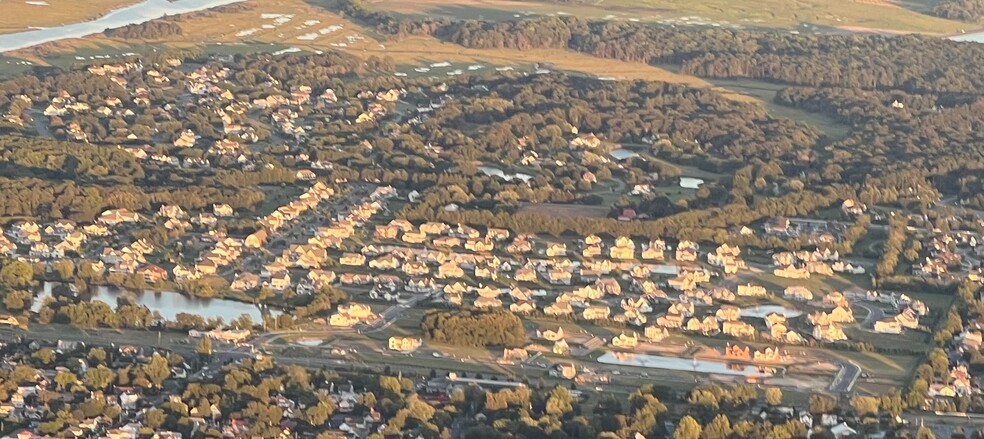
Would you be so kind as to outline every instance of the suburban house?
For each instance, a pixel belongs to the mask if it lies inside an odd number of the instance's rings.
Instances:
[[[422,342],[421,339],[409,337],[390,337],[388,341],[388,346],[390,350],[402,352],[412,352],[421,346]]]
[[[612,338],[611,342],[614,347],[618,348],[629,349],[634,348],[638,345],[639,339],[637,334],[633,332],[631,335],[627,335],[623,332],[617,336]]]
[[[801,286],[788,286],[784,291],[784,296],[791,300],[805,301],[809,301],[813,300],[813,294],[808,288]]]
[[[600,305],[593,305],[585,308],[582,314],[582,317],[587,320],[598,320],[607,319],[611,316],[611,311],[608,306]]]
[[[244,291],[253,289],[259,286],[260,282],[259,276],[255,274],[247,272],[239,273],[230,285],[230,289],[238,291]]]

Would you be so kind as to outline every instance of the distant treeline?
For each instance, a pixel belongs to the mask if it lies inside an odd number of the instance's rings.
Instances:
[[[133,24],[118,28],[104,30],[105,35],[112,38],[153,40],[157,40],[180,35],[183,33],[182,28],[178,24],[168,21],[155,20],[137,24]]]
[[[984,0],[940,0],[934,9],[934,14],[944,18],[972,22],[978,22],[984,15]]]
[[[568,49],[606,58],[647,63],[680,65],[683,73],[712,78],[755,78],[799,85],[878,89],[900,89],[910,92],[961,92],[978,94],[984,84],[984,66],[977,61],[984,58],[984,45],[961,43],[938,38],[921,36],[839,35],[797,35],[779,32],[716,29],[674,28],[643,23],[616,21],[589,21],[576,17],[545,17],[506,22],[490,22],[474,20],[441,20],[417,21],[396,18],[366,9],[359,0],[342,1],[345,14],[373,25],[381,32],[393,35],[426,34],[471,48]],[[964,5],[961,10],[980,10],[983,0],[952,0],[943,2]]]

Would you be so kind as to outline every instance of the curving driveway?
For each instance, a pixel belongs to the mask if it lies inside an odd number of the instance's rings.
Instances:
[[[861,303],[859,302],[854,304],[867,310],[868,314],[864,321],[858,325],[863,329],[872,329],[875,322],[876,322],[885,318],[885,312],[879,307],[873,306],[869,304]]]

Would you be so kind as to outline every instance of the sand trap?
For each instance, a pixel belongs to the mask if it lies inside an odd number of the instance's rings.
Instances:
[[[301,52],[301,48],[292,47],[273,52],[273,55],[281,55],[289,53],[296,53]]]
[[[344,28],[340,25],[331,25],[331,26],[324,28],[320,30],[319,31],[320,34],[324,35],[339,31],[340,30]]]

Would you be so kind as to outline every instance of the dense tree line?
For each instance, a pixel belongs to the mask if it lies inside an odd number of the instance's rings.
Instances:
[[[398,20],[379,12],[369,11],[361,1],[340,1],[350,15],[374,25],[381,31],[396,35],[411,33],[431,34],[455,43],[474,48],[553,49],[570,49],[601,57],[648,63],[666,63],[682,65],[682,72],[699,76],[726,78],[756,78],[801,85],[854,87],[871,89],[898,88],[910,91],[930,91],[978,93],[984,83],[984,67],[975,61],[984,57],[984,47],[978,44],[960,43],[934,37],[863,35],[804,35],[782,32],[718,29],[683,29],[629,21],[591,21],[571,16],[538,18],[501,22],[470,20],[439,20],[411,23],[406,19]],[[961,8],[977,10],[980,0],[957,0]]]
[[[901,257],[906,240],[907,230],[908,224],[905,218],[894,218],[889,222],[888,231],[888,237],[883,245],[881,256],[876,267],[876,274],[882,277],[893,275]]]
[[[111,38],[117,38],[129,40],[159,40],[182,35],[183,31],[180,25],[173,22],[161,20],[152,20],[138,24],[132,24],[117,28],[111,28],[104,31],[105,35]]]
[[[939,0],[933,10],[935,15],[945,18],[975,23],[979,22],[984,15],[984,1],[980,0]]]
[[[982,82],[981,66],[969,60],[984,56],[984,49],[974,44],[964,44],[935,38],[915,36],[895,37],[867,35],[793,35],[785,33],[715,29],[687,30],[618,21],[590,22],[570,17],[549,17],[538,19],[501,23],[462,21],[451,23],[441,29],[437,35],[464,46],[486,48],[535,48],[571,49],[601,57],[649,63],[669,63],[682,65],[682,72],[707,77],[731,78],[740,77],[763,79],[801,85],[854,87],[871,89],[898,88],[913,91],[977,92]]]
[[[901,91],[860,91],[856,89],[795,87],[781,90],[776,99],[779,103],[829,115],[851,125],[853,129],[847,137],[829,146],[830,156],[820,174],[825,181],[867,181],[871,198],[863,201],[872,203],[893,202],[900,198],[926,201],[938,199],[939,193],[960,195],[961,199],[973,206],[984,206],[981,190],[984,186],[980,172],[984,167],[984,138],[978,128],[979,116],[984,108],[984,99],[971,95],[935,94],[911,94]]]
[[[467,309],[453,311],[429,310],[425,315],[421,324],[425,340],[453,345],[479,347],[494,346],[517,346],[526,342],[525,330],[520,319],[515,315],[503,310],[484,311]]]

